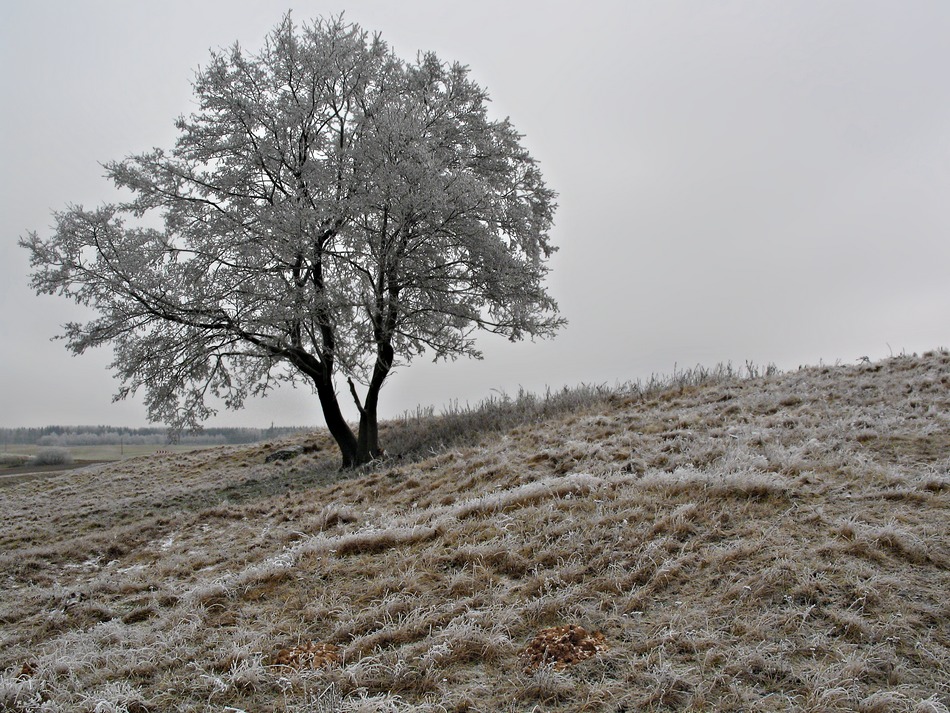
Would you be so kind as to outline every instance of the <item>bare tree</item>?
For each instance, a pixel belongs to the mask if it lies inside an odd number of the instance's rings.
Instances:
[[[297,27],[287,15],[252,56],[237,46],[215,54],[193,81],[198,110],[176,122],[180,133],[172,151],[155,150],[104,166],[115,185],[131,191],[131,199],[89,211],[76,206],[56,215],[55,232],[45,241],[33,232],[19,242],[31,252],[32,286],[39,293],[60,293],[97,310],[96,320],[66,325],[67,346],[76,353],[111,342],[122,383],[117,399],[144,388],[149,418],[179,428],[194,427],[214,412],[206,397],[214,395],[236,410],[250,394],[263,394],[281,381],[307,380],[317,393],[328,428],[340,447],[344,468],[365,463],[378,455],[377,410],[380,391],[393,367],[427,351],[437,359],[480,355],[473,341],[478,329],[512,338],[550,336],[564,323],[544,287],[555,198],[511,123],[487,118],[487,93],[470,79],[467,68],[424,53],[411,63],[397,58],[381,39],[338,17]],[[344,378],[361,414],[357,433],[344,420],[334,383]],[[163,228],[143,227],[146,214],[160,214]]]

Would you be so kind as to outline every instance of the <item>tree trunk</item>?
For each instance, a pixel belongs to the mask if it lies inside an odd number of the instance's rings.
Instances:
[[[357,444],[357,459],[360,464],[372,461],[382,455],[382,451],[379,446],[378,435],[378,424],[376,410],[374,407],[371,412],[365,409],[360,418],[359,433]]]
[[[342,458],[342,469],[350,469],[368,461],[360,459],[357,439],[344,418],[337,399],[336,393],[331,380],[329,384],[317,382],[317,389],[327,428],[339,447]]]
[[[359,434],[357,444],[357,459],[360,464],[368,462],[381,456],[383,452],[379,445],[378,430],[378,419],[377,415],[379,394],[385,380],[391,368],[394,356],[394,349],[386,343],[379,345],[377,358],[372,377],[369,384],[365,400],[361,406],[351,381],[350,384],[360,412]]]

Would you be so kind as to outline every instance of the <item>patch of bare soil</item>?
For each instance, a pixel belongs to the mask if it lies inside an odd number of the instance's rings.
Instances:
[[[866,447],[894,461],[925,464],[932,463],[938,464],[950,458],[950,432],[932,432],[924,434],[907,434],[877,435],[868,437],[862,441]]]

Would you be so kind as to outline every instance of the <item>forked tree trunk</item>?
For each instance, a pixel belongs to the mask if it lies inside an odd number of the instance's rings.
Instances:
[[[342,413],[333,385],[318,384],[317,389],[327,427],[338,446],[342,457],[341,469],[355,468],[370,462],[383,454],[379,444],[377,408],[379,389],[382,385],[381,381],[372,383],[365,402],[361,404],[357,399],[357,405],[360,411],[360,418],[358,436],[354,434]],[[356,399],[355,388],[350,381],[350,386]]]
[[[384,344],[378,347],[377,359],[365,400],[361,402],[352,379],[348,379],[349,388],[360,414],[359,432],[357,437],[343,416],[334,387],[331,370],[319,362],[304,363],[307,372],[313,380],[319,397],[327,428],[339,447],[342,459],[341,469],[355,468],[370,462],[383,454],[379,444],[377,411],[379,393],[393,363],[394,351],[390,345]]]
[[[356,465],[362,465],[380,457],[384,453],[379,444],[378,419],[377,413],[378,407],[379,393],[390,370],[394,355],[392,347],[387,344],[381,344],[379,350],[373,374],[369,384],[365,400],[361,403],[352,380],[349,380],[350,390],[360,414],[360,419],[356,455]]]
[[[371,382],[365,401],[361,404],[354,385],[350,379],[349,385],[360,414],[359,428],[356,443],[355,465],[363,465],[381,456],[383,452],[379,445],[378,422],[377,410],[379,385],[374,386],[375,382]]]

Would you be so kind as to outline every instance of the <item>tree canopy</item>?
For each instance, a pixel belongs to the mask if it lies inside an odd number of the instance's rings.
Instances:
[[[438,360],[480,355],[474,339],[480,329],[515,339],[551,336],[564,322],[544,285],[556,199],[510,121],[488,118],[488,94],[470,78],[468,68],[424,52],[413,61],[400,60],[381,38],[337,17],[297,26],[287,14],[256,54],[237,46],[211,54],[209,65],[198,70],[193,84],[197,110],[177,120],[178,138],[171,150],[157,149],[104,165],[108,177],[131,198],[89,210],[77,205],[55,215],[55,229],[48,239],[32,233],[19,242],[31,252],[32,285],[38,293],[62,294],[96,310],[95,320],[65,325],[66,344],[75,352],[111,343],[122,384],[116,399],[143,389],[150,420],[191,429],[213,413],[211,394],[233,409],[282,381],[308,381],[318,395],[329,430],[340,446],[345,468],[379,455],[376,413],[380,389],[394,366],[427,352]],[[344,378],[360,412],[360,426],[355,434],[342,415],[335,385]]]

